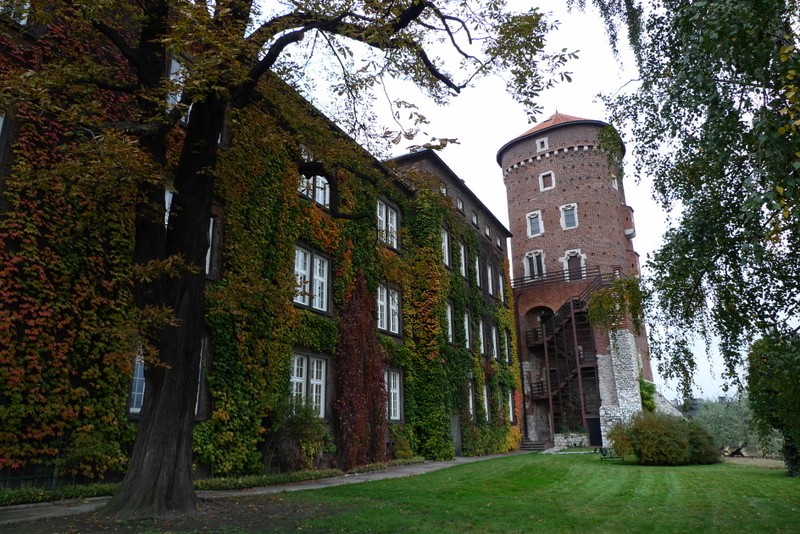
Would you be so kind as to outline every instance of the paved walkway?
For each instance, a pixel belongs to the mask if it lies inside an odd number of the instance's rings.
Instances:
[[[246,495],[263,495],[324,488],[341,485],[411,476],[469,463],[518,454],[528,454],[522,450],[506,454],[475,457],[461,457],[446,461],[427,462],[388,468],[383,470],[307,481],[283,485],[276,485],[240,490],[208,491],[198,491],[198,496],[203,499],[218,499]],[[101,507],[108,501],[110,497],[97,497],[93,498],[65,500],[61,501],[0,507],[0,531],[2,526],[58,517],[62,517],[95,511]]]

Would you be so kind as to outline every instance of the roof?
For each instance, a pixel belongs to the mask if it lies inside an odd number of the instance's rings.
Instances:
[[[528,139],[532,137],[567,124],[580,123],[585,124],[596,125],[602,128],[610,125],[602,121],[577,117],[557,112],[554,114],[505,144],[498,150],[496,161],[500,165],[503,152],[510,147],[517,143]]]
[[[503,232],[506,237],[512,237],[511,233],[507,228],[481,200],[475,194],[466,184],[465,181],[456,175],[434,150],[430,149],[426,149],[409,153],[388,160],[387,163],[395,162],[400,164],[413,162],[427,159],[445,175],[449,177],[452,184],[462,192],[472,204],[479,208],[493,223],[498,228]]]

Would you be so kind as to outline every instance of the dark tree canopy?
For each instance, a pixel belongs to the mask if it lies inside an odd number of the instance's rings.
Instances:
[[[263,98],[258,89],[262,78],[276,74],[298,88],[320,70],[330,76],[320,79],[355,107],[360,96],[387,77],[410,80],[441,103],[481,76],[503,72],[511,92],[533,111],[535,97],[547,82],[546,69],[560,69],[568,54],[545,57],[541,51],[548,26],[536,8],[514,15],[502,0],[456,2],[443,0],[254,2],[250,0],[97,0],[78,3],[57,0],[46,2],[32,1],[27,26],[17,30],[37,65],[11,58],[2,65],[0,108],[13,118],[15,110],[51,118],[60,134],[49,139],[58,151],[73,151],[85,143],[129,169],[141,169],[137,193],[134,260],[134,298],[140,314],[138,340],[147,362],[145,399],[130,468],[109,510],[123,518],[149,517],[192,510],[196,502],[191,479],[192,424],[205,302],[205,264],[218,146],[229,109],[246,107]],[[174,192],[165,231],[165,186]],[[114,102],[114,114],[108,112],[108,102]]]
[[[613,43],[626,31],[635,55],[639,77],[608,100],[614,121],[630,127],[637,173],[652,177],[655,197],[672,218],[662,246],[649,261],[652,308],[649,313],[652,350],[660,359],[660,369],[666,376],[680,378],[688,395],[695,366],[692,337],[718,338],[725,363],[724,378],[736,379],[737,366],[743,364],[743,352],[751,340],[768,330],[789,335],[800,327],[796,320],[800,303],[800,211],[800,101],[798,97],[800,7],[795,0],[652,1],[594,0],[610,29]]]

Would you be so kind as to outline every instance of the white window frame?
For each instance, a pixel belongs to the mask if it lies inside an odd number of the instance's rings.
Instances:
[[[536,140],[536,144],[537,152],[541,152],[545,151],[549,149],[549,142],[547,137],[543,137]]]
[[[481,267],[480,269],[481,264],[480,257],[476,255],[475,259],[476,281],[477,288],[478,287],[482,287]]]
[[[560,215],[560,222],[562,230],[566,230],[578,228],[579,224],[578,211],[578,203],[569,203],[571,204],[566,204],[559,207]],[[566,216],[566,212],[571,210],[574,216],[574,225],[570,226],[567,226]]]
[[[509,389],[508,394],[508,420],[513,423],[515,421],[514,416],[514,408],[513,393],[514,393],[513,389]]]
[[[494,270],[491,264],[487,262],[486,268],[487,278],[487,291],[489,295],[494,295]]]
[[[143,405],[144,395],[146,385],[144,371],[145,368],[144,361],[141,355],[138,355],[134,362],[134,367],[132,376],[129,406],[129,413],[134,414],[139,414]]]
[[[471,221],[474,226],[478,227],[479,225],[479,221],[477,212],[473,210],[471,214]]]
[[[479,329],[478,333],[479,337],[479,350],[481,355],[486,355],[485,331],[483,318],[479,322]]]
[[[464,314],[464,321],[465,341],[465,345],[468,350],[472,350],[471,343],[471,339],[470,324],[471,324],[469,312],[465,311]]]
[[[294,268],[297,290],[292,302],[301,306],[324,312],[329,311],[329,303],[328,292],[330,284],[330,260],[310,249],[295,245],[295,264]],[[303,254],[306,258],[305,265],[300,264]]]
[[[297,191],[304,197],[325,208],[330,208],[330,184],[326,176],[320,175],[306,175],[304,174],[300,176],[300,184]]]
[[[540,191],[546,191],[554,188],[556,183],[556,179],[555,175],[553,171],[547,171],[539,175],[539,185]],[[545,185],[545,179],[549,174],[550,180],[550,186]]]
[[[489,388],[484,378],[483,387],[483,403],[485,412],[485,416],[486,422],[490,422],[489,401]]]
[[[541,212],[541,210],[537,210],[526,214],[527,228],[527,234],[529,238],[540,236],[544,234],[544,227]],[[537,221],[538,231],[534,233],[534,228],[532,227],[532,223],[533,219]]]
[[[400,294],[398,290],[384,284],[380,284],[378,288],[377,303],[377,321],[378,329],[393,334],[400,334]]]
[[[474,377],[471,370],[468,375],[468,409],[471,420],[475,420],[476,401],[475,388]]]
[[[465,242],[459,242],[460,264],[460,272],[463,277],[467,278],[467,248]]]
[[[292,398],[297,402],[308,403],[320,418],[326,418],[327,369],[328,363],[326,358],[294,353],[292,362],[290,383]]]
[[[493,355],[495,359],[500,359],[500,347],[499,340],[498,329],[496,325],[492,324],[492,341]]]
[[[398,249],[399,239],[398,241],[399,215],[397,209],[382,199],[378,199],[377,204],[377,220],[378,236],[380,241],[391,248]]]
[[[497,278],[497,284],[499,297],[502,302],[506,301],[505,295],[504,276],[502,272],[498,272]]]
[[[545,259],[545,255],[544,251],[540,249],[527,252],[524,257],[523,269],[524,277],[529,279],[532,278],[541,278],[545,276],[546,272]],[[537,256],[541,258],[541,273],[532,272],[532,267],[536,266],[535,259]]]
[[[455,340],[454,333],[454,308],[452,303],[448,301],[446,304],[446,311],[447,333],[447,341],[452,344]]]
[[[457,209],[463,213],[464,211],[464,202],[462,198],[457,196],[456,199],[456,205]]]
[[[484,230],[485,235],[487,238],[491,238],[491,229],[489,225],[485,225],[485,232]]]
[[[611,184],[612,182],[612,188],[616,190],[620,189],[619,188],[618,182],[618,178],[617,177],[612,175],[611,180],[612,178]]]
[[[511,336],[510,332],[506,330],[505,335],[505,361],[510,364],[512,360],[511,359]]]
[[[449,231],[445,228],[441,228],[441,241],[443,262],[445,266],[451,267],[450,248],[450,235]]]
[[[393,369],[388,369],[385,374],[387,397],[387,419],[391,422],[398,422],[402,420],[402,376],[400,371]]]
[[[27,23],[30,6],[30,2],[25,2],[17,0],[6,0],[0,7],[0,12],[1,12],[7,15],[14,21],[21,25],[25,25]]]

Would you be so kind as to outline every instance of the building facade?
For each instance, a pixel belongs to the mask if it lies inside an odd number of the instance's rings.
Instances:
[[[502,169],[507,190],[512,241],[513,286],[519,327],[520,357],[525,396],[524,411],[526,440],[542,444],[554,444],[567,432],[588,432],[591,445],[601,445],[609,428],[617,421],[626,420],[642,409],[638,379],[652,380],[645,335],[636,334],[627,323],[609,332],[593,327],[588,320],[587,304],[591,294],[617,278],[640,275],[638,257],[631,240],[636,236],[632,210],[626,203],[620,163],[625,151],[609,124],[557,113],[506,144],[498,151],[497,160]]]
[[[435,458],[503,452],[518,445],[521,396],[506,249],[509,233],[433,152],[422,152],[385,163],[376,160],[279,79],[268,77],[258,88],[257,104],[230,112],[220,144],[205,266],[205,326],[201,341],[200,388],[195,393],[194,459],[200,473],[222,475],[333,465],[347,469],[359,464],[418,455]],[[136,142],[115,143],[113,135],[89,138],[73,135],[74,126],[57,114],[32,113],[23,107],[0,110],[0,381],[0,479],[111,478],[124,470],[148,391],[144,368],[152,363],[137,336],[142,317],[133,300],[133,249],[138,188],[149,176],[139,158],[123,159]],[[0,67],[8,71],[42,69],[40,48],[68,55],[85,53],[70,41],[49,38],[51,28],[3,11],[0,15]],[[107,90],[101,92],[107,123],[125,119],[126,99]],[[179,191],[166,179],[163,201],[165,233],[180,214],[170,207]],[[180,144],[187,127],[179,122],[169,134],[169,143]],[[53,94],[59,105],[77,105],[74,94]],[[175,58],[167,59],[164,72],[174,71]]]

